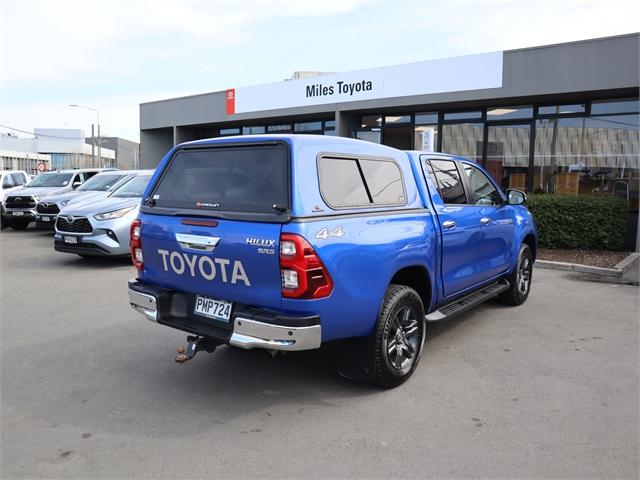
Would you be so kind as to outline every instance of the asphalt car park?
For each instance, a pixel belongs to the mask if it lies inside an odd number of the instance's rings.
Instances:
[[[127,304],[127,280],[136,274],[126,259],[83,259],[54,251],[52,233],[32,230],[0,232],[1,274],[1,478],[70,477],[88,478],[157,477],[329,477],[636,478],[638,474],[638,287],[571,280],[564,272],[536,269],[529,301],[512,309],[491,301],[449,322],[429,324],[425,356],[414,376],[401,387],[389,391],[344,380],[334,372],[329,351],[300,352],[272,358],[265,352],[222,347],[212,354],[201,353],[187,365],[174,364],[175,347],[185,342],[182,333],[144,321]]]

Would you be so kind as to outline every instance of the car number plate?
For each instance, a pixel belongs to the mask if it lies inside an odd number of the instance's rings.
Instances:
[[[208,317],[216,320],[229,321],[231,314],[233,303],[221,300],[218,300],[200,296],[196,296],[196,300],[195,304],[194,313],[200,315]]]
[[[77,244],[78,242],[77,238],[75,237],[68,236],[64,236],[64,242],[70,244]]]
[[[49,222],[51,221],[50,217],[44,216],[42,216],[41,219],[41,221],[45,222]]]
[[[24,214],[24,212],[20,211],[16,211],[12,212],[13,214],[13,216],[23,216]]]

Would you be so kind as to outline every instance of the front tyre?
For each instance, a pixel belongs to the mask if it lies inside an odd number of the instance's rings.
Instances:
[[[412,288],[401,285],[389,285],[378,318],[374,334],[375,356],[375,373],[374,380],[378,385],[388,388],[396,387],[404,382],[413,374],[420,360],[425,340],[425,320],[424,309],[420,296]]]
[[[529,245],[523,244],[520,249],[516,266],[513,273],[509,276],[510,288],[498,296],[498,300],[506,305],[517,306],[525,302],[529,295],[532,277],[533,261],[533,255]]]

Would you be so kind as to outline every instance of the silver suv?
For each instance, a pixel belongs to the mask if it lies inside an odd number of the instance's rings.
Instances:
[[[35,221],[37,215],[36,208],[37,202],[44,197],[76,189],[94,175],[100,172],[113,169],[98,169],[87,169],[59,170],[44,173],[38,176],[23,188],[12,192],[5,199],[5,220],[14,230],[25,230],[31,222]]]
[[[117,189],[136,175],[138,171],[128,170],[119,170],[102,172],[92,177],[75,190],[68,191],[58,194],[46,196],[41,200],[37,202],[36,228],[43,229],[54,230],[56,218],[61,209],[71,203],[75,204],[93,202],[106,198],[109,194]]]
[[[4,227],[5,213],[5,207],[4,202],[6,196],[15,191],[22,188],[26,184],[31,181],[29,176],[24,170],[5,170],[0,172],[0,227]]]

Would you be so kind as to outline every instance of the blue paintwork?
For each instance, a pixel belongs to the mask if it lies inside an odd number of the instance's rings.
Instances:
[[[186,226],[180,223],[181,218],[140,213],[145,268],[139,275],[141,281],[171,289],[201,294],[290,314],[317,314],[321,317],[323,341],[367,335],[372,331],[386,290],[394,274],[405,267],[420,266],[427,275],[431,289],[425,311],[431,311],[455,298],[511,272],[514,268],[520,246],[527,235],[537,236],[530,212],[524,206],[445,206],[437,190],[422,169],[423,157],[469,161],[440,153],[406,152],[367,142],[337,137],[309,135],[261,135],[241,137],[230,137],[190,142],[181,146],[276,140],[285,141],[291,147],[291,217],[303,217],[283,224],[247,222],[224,220],[215,228]],[[402,170],[407,196],[407,204],[400,207],[357,208],[334,210],[324,202],[319,192],[316,162],[319,153],[336,153],[393,158]],[[278,252],[280,233],[295,233],[304,236],[320,257],[332,278],[334,287],[330,297],[314,300],[287,299],[280,296],[280,275],[277,255],[259,255],[245,243],[246,236],[275,239]],[[165,271],[158,249],[181,252],[174,233],[221,236],[223,240],[210,257],[242,261],[252,285],[222,283],[219,274],[212,282],[191,276],[188,271],[181,275]],[[147,196],[175,150],[174,147],[162,160],[143,198]],[[345,234],[341,237],[317,238],[318,231],[325,228],[332,231],[340,226]],[[440,225],[447,219],[456,220],[458,227],[445,233]],[[480,225],[480,217],[491,217],[491,225]],[[382,215],[350,215],[377,211],[390,212]]]

